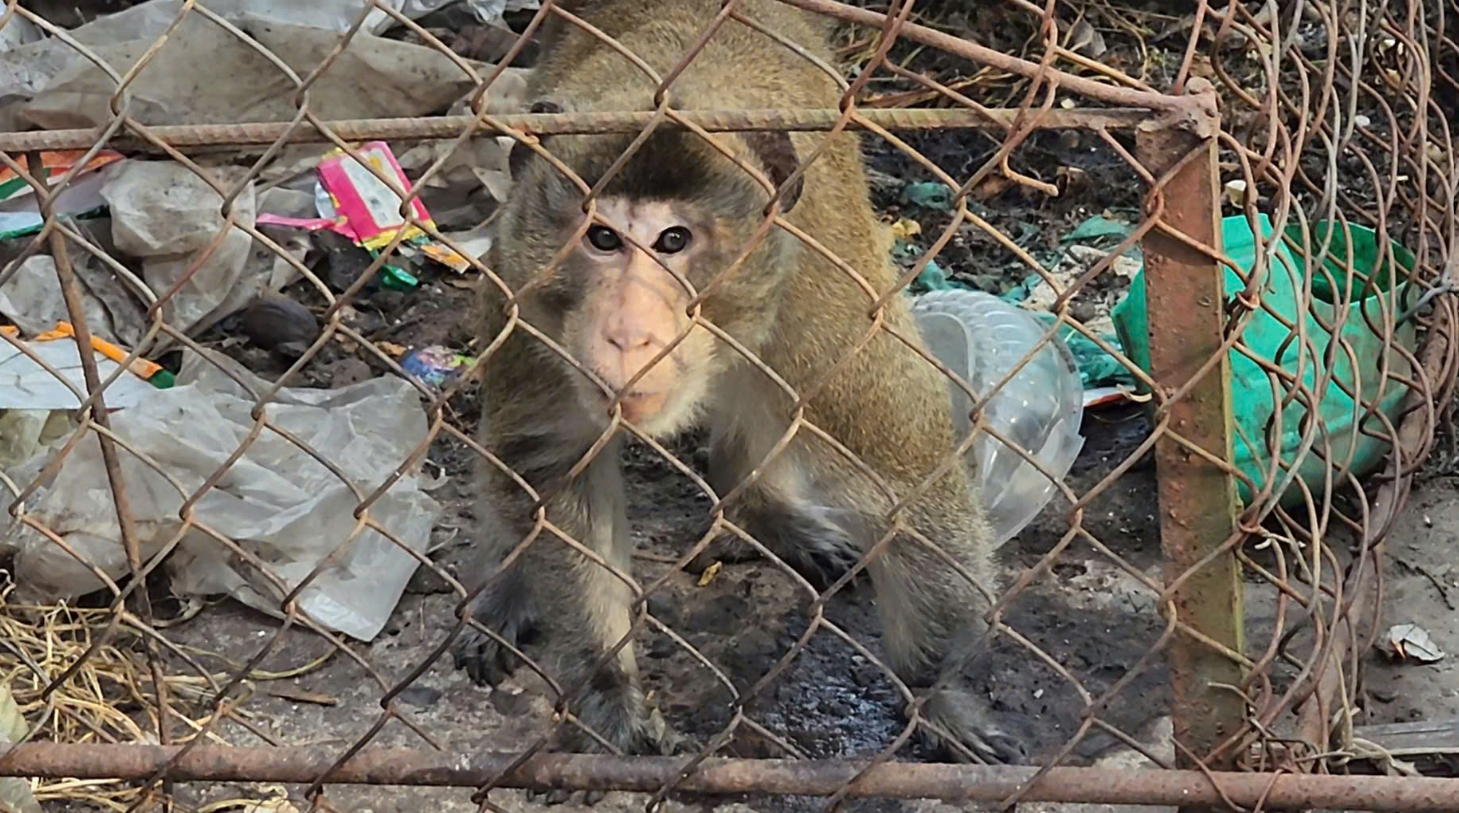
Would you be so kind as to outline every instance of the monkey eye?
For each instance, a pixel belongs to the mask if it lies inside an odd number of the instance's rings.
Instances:
[[[691,237],[691,232],[685,227],[671,227],[660,234],[653,246],[655,251],[666,254],[673,254],[681,251],[689,244]]]
[[[602,251],[615,251],[622,247],[623,243],[621,237],[613,230],[604,226],[595,224],[588,229],[586,236],[591,245]]]

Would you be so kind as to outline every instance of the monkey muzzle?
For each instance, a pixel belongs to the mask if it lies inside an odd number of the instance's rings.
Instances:
[[[634,423],[640,423],[657,415],[662,412],[667,400],[667,393],[635,393],[627,393],[619,402],[621,406],[624,419]]]
[[[622,394],[618,401],[624,419],[637,424],[653,418],[663,412],[669,399],[669,392],[663,390],[657,392],[634,390]],[[591,394],[588,399],[607,416],[612,417],[609,407],[612,402],[612,397],[597,386],[590,386]],[[599,376],[610,387],[617,391],[622,387],[613,377],[605,375],[600,372]]]

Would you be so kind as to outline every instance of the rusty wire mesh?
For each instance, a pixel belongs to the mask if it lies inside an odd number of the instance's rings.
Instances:
[[[433,33],[384,3],[366,5],[324,58],[303,65],[269,53],[264,31],[188,1],[156,42],[114,60],[14,1],[3,19],[30,22],[96,67],[93,130],[33,117],[44,129],[0,134],[0,161],[35,191],[44,228],[10,243],[0,294],[45,254],[78,339],[108,330],[87,305],[99,268],[146,308],[125,360],[185,355],[184,379],[209,365],[235,380],[251,409],[219,465],[196,477],[136,448],[125,415],[103,407],[125,369],[105,375],[85,352],[82,408],[20,480],[5,476],[17,584],[47,563],[89,583],[101,600],[41,604],[6,593],[12,652],[2,660],[30,733],[1,766],[8,775],[39,776],[40,799],[87,799],[136,810],[181,779],[297,782],[316,809],[343,809],[329,783],[467,784],[440,802],[507,810],[525,804],[505,787],[643,790],[652,804],[681,791],[1092,801],[1169,804],[1194,798],[1250,806],[1316,799],[1345,808],[1409,806],[1432,785],[1301,785],[1293,778],[1160,785],[1179,768],[1323,774],[1364,756],[1352,741],[1359,664],[1378,631],[1384,541],[1452,395],[1456,170],[1450,124],[1459,109],[1452,3],[1200,5],[1185,19],[1116,4],[1004,3],[989,18],[1031,32],[1020,54],[1004,53],[917,22],[931,12],[903,1],[875,10],[820,0],[708,3],[684,53],[641,55],[549,0],[529,23],[577,26],[637,70],[647,108],[526,113],[504,70],[460,59]],[[687,129],[710,141],[729,132],[795,130],[801,146],[859,131],[869,163],[945,184],[946,211],[894,262],[863,269],[836,255],[843,242],[770,209],[754,234],[794,233],[814,273],[841,281],[864,319],[809,369],[777,370],[707,316],[723,278],[690,288],[689,321],[664,354],[696,332],[793,408],[773,455],[815,439],[870,484],[886,527],[865,539],[862,559],[820,591],[732,518],[739,486],[715,492],[698,457],[703,439],[653,439],[614,410],[576,463],[575,474],[626,438],[638,552],[631,573],[570,532],[574,520],[532,510],[546,484],[513,469],[513,451],[476,434],[479,380],[503,369],[498,356],[560,335],[524,317],[569,252],[537,268],[493,268],[484,256],[403,296],[443,298],[423,319],[455,319],[471,277],[502,314],[474,345],[471,371],[440,389],[404,371],[388,332],[361,326],[379,274],[407,250],[404,228],[342,283],[255,216],[267,173],[298,150],[342,149],[388,186],[397,182],[360,156],[360,141],[440,139],[400,210],[407,223],[466,257],[471,251],[409,204],[448,170],[453,153],[502,135],[550,156],[553,134],[616,133],[626,139],[653,129]],[[877,443],[915,443],[910,426],[833,439],[821,425],[827,378],[869,348],[947,373],[910,329],[904,296],[936,260],[965,283],[996,260],[1045,285],[1046,334],[1084,337],[1126,368],[1130,406],[1085,413],[1085,452],[1038,519],[998,554],[1004,585],[980,584],[991,662],[975,687],[1003,711],[1038,722],[1025,741],[1038,772],[880,766],[927,759],[920,693],[890,667],[860,573],[883,557],[921,550],[960,579],[971,576],[900,508],[966,462],[974,437],[950,445],[928,470],[891,477]],[[474,542],[489,506],[469,502],[477,470],[513,477],[522,492],[519,548],[575,548],[632,594],[632,639],[654,704],[691,742],[681,757],[544,758],[556,729],[575,729],[584,675],[525,647],[519,693],[470,687],[448,652],[467,628],[498,634],[462,614],[481,577],[435,549],[446,536]],[[183,166],[213,190],[217,225],[174,263],[166,285],[55,201],[90,159],[108,151]],[[296,273],[322,324],[271,384],[243,378],[221,353],[258,361],[181,323],[175,301],[209,259],[239,243]],[[313,448],[280,412],[281,388],[323,385],[343,354],[358,354],[376,374],[408,378],[422,407],[408,454],[361,479]],[[447,55],[467,105],[433,118],[329,117],[310,98],[365,34],[366,15],[389,15],[414,43]],[[285,458],[330,473],[347,492],[350,521],[328,525],[327,558],[306,571],[275,572],[276,542],[230,538],[222,507],[240,468]],[[230,38],[275,72],[286,114],[269,119],[176,120],[147,103],[147,66],[194,37]],[[821,84],[819,109],[722,110],[672,92],[704,47],[729,28],[774,42],[777,70]],[[410,593],[373,644],[354,642],[304,611],[302,601],[360,545],[403,550],[441,592]],[[1037,257],[1016,213],[1058,201],[1065,228],[1083,199],[1128,205],[1134,222],[1072,272]],[[238,613],[207,627],[224,609],[166,595],[163,563],[180,556],[229,562],[284,622]],[[434,537],[409,538],[378,520],[392,494],[440,465],[456,485]],[[1107,310],[1142,262],[1148,306],[1148,359],[1114,340]],[[841,22],[831,48],[757,21],[794,6]],[[764,556],[693,577],[682,569],[722,533],[742,538]],[[1138,42],[1141,59],[1104,60],[1088,45],[1094,11]],[[776,179],[737,159],[756,183],[784,192],[825,155],[799,149],[800,170]],[[59,177],[43,178],[41,151],[84,150]],[[1052,146],[1071,141],[1095,158],[1081,166],[1051,166]],[[1221,242],[1243,223],[1260,236],[1244,260]],[[1345,249],[1371,232],[1379,263],[1366,269]],[[538,361],[592,376],[560,343]],[[0,333],[7,345],[42,365],[29,331]],[[1326,427],[1310,415],[1332,398],[1347,404]],[[167,508],[165,520],[132,516],[139,502]],[[69,502],[85,497],[106,510],[81,518]],[[327,670],[336,696],[309,688]],[[1075,777],[1060,770],[1094,762],[1099,772]],[[1184,47],[1146,47],[1152,33]],[[1125,777],[1131,763],[1163,770]],[[909,205],[877,197],[883,213]]]

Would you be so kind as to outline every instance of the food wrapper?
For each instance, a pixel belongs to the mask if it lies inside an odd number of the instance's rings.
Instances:
[[[345,230],[358,244],[367,249],[378,250],[388,245],[403,227],[405,241],[426,238],[425,232],[414,225],[408,225],[400,213],[402,198],[371,171],[342,150],[336,149],[326,155],[317,168],[320,183],[327,194],[337,216],[343,218]],[[410,190],[412,186],[388,145],[382,141],[367,142],[359,151],[362,158],[383,175],[395,178],[401,189]],[[416,221],[435,227],[422,201],[416,198],[411,201],[410,207]]]
[[[48,179],[63,175],[85,156],[87,150],[64,150],[60,151],[46,151],[41,154],[42,164],[45,170],[44,177]],[[34,193],[34,188],[8,166],[0,166],[0,201],[6,201]],[[91,172],[123,158],[120,153],[109,150],[101,150],[83,168],[82,173]]]

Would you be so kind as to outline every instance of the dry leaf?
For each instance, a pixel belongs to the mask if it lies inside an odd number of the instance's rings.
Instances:
[[[377,347],[382,351],[396,358],[403,356],[407,350],[404,346],[390,342],[386,342],[382,341],[377,343]]]
[[[475,276],[448,277],[442,278],[441,281],[448,285],[461,289],[473,289],[478,287],[479,282],[482,278],[480,274]]]
[[[901,218],[891,225],[891,231],[894,238],[904,240],[917,235],[921,233],[922,229],[921,225],[917,221],[907,218]]]
[[[1107,46],[1100,32],[1085,20],[1079,20],[1071,30],[1067,47],[1071,51],[1097,59],[1107,51]]]
[[[715,578],[723,568],[723,563],[719,561],[715,561],[706,568],[701,575],[697,583],[699,587],[704,587],[709,585]]]
[[[1001,175],[989,175],[972,190],[972,196],[979,201],[987,201],[1001,194],[1013,185],[1012,181]]]
[[[285,685],[278,685],[270,688],[269,694],[275,697],[292,701],[324,706],[336,706],[339,702],[338,698],[333,696],[309,691],[301,688]]]

